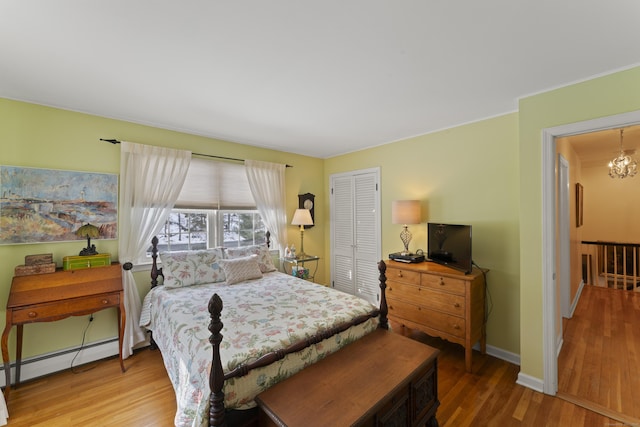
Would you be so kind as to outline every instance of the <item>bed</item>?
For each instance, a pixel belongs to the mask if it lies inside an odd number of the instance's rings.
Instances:
[[[230,249],[217,248],[212,250],[173,254],[158,254],[156,237],[152,242],[152,288],[144,300],[140,324],[151,331],[153,344],[159,348],[176,394],[177,410],[174,422],[176,426],[216,426],[255,425],[257,418],[255,396],[271,386],[378,328],[388,328],[385,288],[385,264],[379,262],[381,297],[380,309],[360,298],[277,271],[272,264],[267,245]],[[157,257],[162,261],[162,269],[158,268]],[[163,283],[159,284],[158,277],[163,277]]]

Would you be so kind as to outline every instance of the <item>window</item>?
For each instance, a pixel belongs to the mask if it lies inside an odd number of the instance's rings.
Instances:
[[[257,210],[212,210],[196,209],[188,210],[174,209],[161,232],[157,236],[159,240],[158,249],[162,251],[172,251],[199,250],[218,246],[229,247],[236,247],[266,243],[266,228]]]
[[[244,165],[199,158],[192,158],[181,191],[174,208],[164,226],[157,236],[159,241],[158,246],[159,251],[178,251],[199,250],[221,246],[226,247],[236,247],[266,243],[266,227],[256,207],[256,203],[251,192]],[[271,248],[279,248],[272,234],[271,239]],[[151,255],[151,247],[148,248],[146,259],[140,263],[148,262]]]
[[[223,211],[218,214],[219,222],[219,228],[223,232],[219,234],[223,237],[221,245],[227,247],[236,247],[266,243],[266,228],[258,211]]]

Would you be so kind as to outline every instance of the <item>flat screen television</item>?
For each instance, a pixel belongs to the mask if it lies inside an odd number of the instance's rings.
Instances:
[[[471,225],[428,223],[428,260],[457,269],[467,274],[471,273],[472,269],[472,229]]]

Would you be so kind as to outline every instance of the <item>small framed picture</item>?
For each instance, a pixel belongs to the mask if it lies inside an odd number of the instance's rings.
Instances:
[[[579,227],[583,225],[583,187],[580,183],[576,183],[576,227]]]

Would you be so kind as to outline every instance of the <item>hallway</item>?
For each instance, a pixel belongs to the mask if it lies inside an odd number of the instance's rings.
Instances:
[[[564,342],[558,360],[558,396],[635,426],[640,424],[640,379],[640,293],[589,286],[585,285],[573,317],[568,320],[563,318]]]

